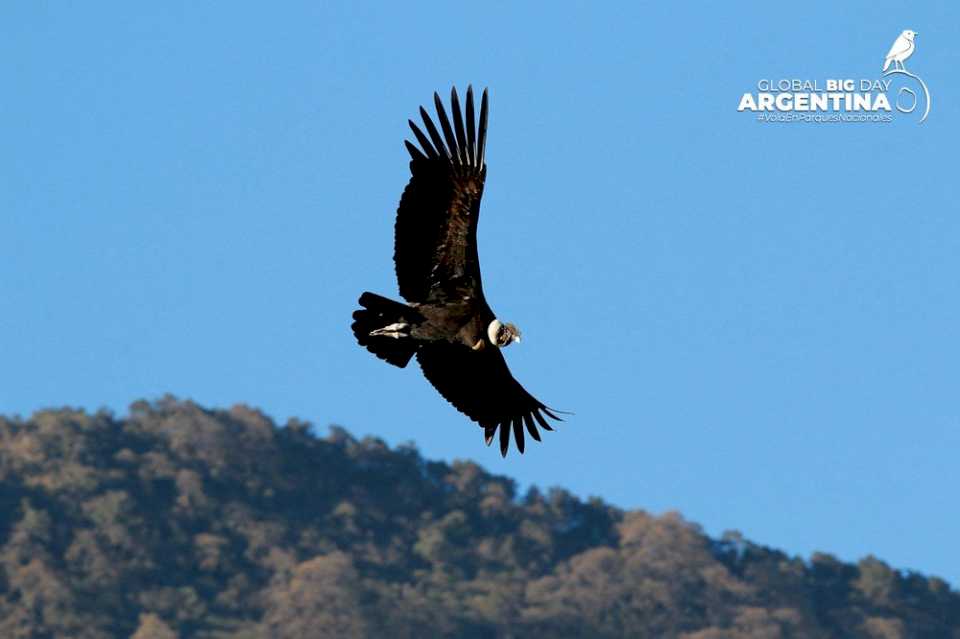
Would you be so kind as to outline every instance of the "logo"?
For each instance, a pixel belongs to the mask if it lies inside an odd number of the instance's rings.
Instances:
[[[738,112],[748,111],[756,114],[756,121],[767,123],[810,122],[817,123],[890,123],[896,118],[919,114],[918,124],[926,120],[931,108],[931,96],[925,82],[918,76],[908,71],[903,63],[915,53],[917,33],[906,29],[897,37],[886,56],[880,78],[833,78],[822,80],[788,78],[759,80],[756,85],[757,92],[743,92],[737,108]]]
[[[929,114],[931,104],[930,93],[924,81],[918,76],[907,71],[904,65],[904,61],[914,54],[916,47],[915,40],[917,33],[911,30],[905,30],[896,39],[886,57],[883,68],[883,77],[889,77],[897,74],[901,74],[915,81],[923,91],[923,101],[925,107],[919,122],[924,122]],[[897,109],[904,113],[911,113],[916,109],[918,101],[918,94],[907,86],[899,86],[897,98]],[[901,105],[901,98],[905,95],[909,95],[911,99],[910,106]]]

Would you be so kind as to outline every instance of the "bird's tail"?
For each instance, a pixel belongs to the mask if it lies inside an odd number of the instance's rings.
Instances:
[[[893,57],[888,57],[890,58],[886,58],[885,63],[882,70],[883,71],[885,72],[889,68],[893,61]]]
[[[410,335],[410,329],[424,319],[414,308],[402,303],[365,291],[358,300],[363,308],[356,310],[353,314],[354,321],[351,327],[359,344],[378,357],[398,367],[404,368],[419,346],[418,341]]]

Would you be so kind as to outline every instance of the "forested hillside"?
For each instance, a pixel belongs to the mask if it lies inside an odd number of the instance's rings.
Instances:
[[[307,423],[292,421],[281,428],[253,409],[210,410],[169,398],[154,403],[136,402],[126,418],[67,410],[39,412],[28,419],[0,418],[0,637],[133,637],[144,639],[179,637],[585,637],[638,637],[699,639],[861,637],[960,638],[960,595],[941,580],[895,570],[873,557],[848,565],[822,553],[803,560],[747,541],[734,533],[715,541],[678,515],[653,516],[641,511],[625,512],[597,500],[581,501],[560,488],[518,495],[510,479],[489,474],[475,464],[425,461],[413,447],[389,448],[377,439],[356,440],[340,428],[320,438]]]

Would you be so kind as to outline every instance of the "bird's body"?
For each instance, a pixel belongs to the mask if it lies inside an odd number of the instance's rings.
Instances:
[[[488,96],[484,90],[478,124],[475,124],[472,88],[467,90],[465,119],[455,89],[451,95],[452,126],[438,95],[434,95],[442,136],[423,107],[419,110],[428,135],[410,120],[409,124],[420,147],[405,141],[410,157],[411,178],[401,197],[396,219],[394,260],[400,292],[408,305],[368,292],[359,297],[362,308],[354,313],[353,330],[358,342],[378,357],[403,368],[415,354],[424,374],[444,398],[482,427],[488,445],[499,428],[501,453],[506,455],[512,430],[519,452],[524,451],[524,430],[537,440],[541,439],[536,425],[552,430],[545,417],[560,418],[532,396],[511,375],[499,349],[521,339],[516,326],[498,320],[483,295],[476,238],[479,209],[486,175],[485,150]]]
[[[891,65],[905,70],[903,63],[908,58],[915,52],[915,40],[916,32],[909,30],[905,30],[896,39],[885,58],[883,69],[884,72],[888,70]]]

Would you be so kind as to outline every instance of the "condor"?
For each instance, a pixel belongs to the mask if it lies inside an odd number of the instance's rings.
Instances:
[[[448,402],[482,427],[487,446],[499,432],[500,453],[506,456],[512,432],[519,453],[524,451],[525,432],[539,442],[539,428],[553,430],[547,419],[561,419],[524,389],[511,375],[500,349],[522,339],[516,326],[498,319],[483,295],[476,236],[480,204],[486,175],[485,150],[488,107],[487,91],[482,96],[477,124],[472,87],[467,92],[464,115],[455,88],[451,92],[452,125],[437,93],[434,97],[440,132],[424,108],[419,108],[426,134],[412,121],[408,121],[419,147],[406,140],[412,176],[401,197],[396,219],[394,259],[400,294],[409,303],[405,304],[365,291],[358,300],[362,308],[354,312],[352,329],[359,344],[383,360],[402,369],[415,354],[425,377]]]

